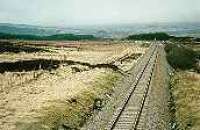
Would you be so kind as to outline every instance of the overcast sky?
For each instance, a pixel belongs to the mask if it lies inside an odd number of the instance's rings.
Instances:
[[[0,0],[0,22],[21,23],[30,24],[49,25],[64,26],[68,25],[91,24],[105,24],[128,23],[135,23],[158,22],[200,22],[200,0]]]

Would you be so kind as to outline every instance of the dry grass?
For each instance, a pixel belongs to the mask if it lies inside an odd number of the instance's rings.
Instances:
[[[190,72],[184,71],[186,72],[177,72],[173,80],[173,86],[172,90],[175,102],[176,110],[175,115],[176,113],[176,118],[178,123],[178,127],[179,129],[188,130],[199,130],[200,126],[200,83],[200,74],[198,74],[194,72]]]
[[[16,53],[4,53],[0,55],[0,60],[1,62],[6,61],[16,61],[22,59],[26,60],[31,59],[36,59],[40,58],[45,59],[51,59],[58,60],[56,59],[63,60],[72,60],[86,62],[93,64],[102,63],[107,63],[124,55],[134,53],[134,54],[141,53],[143,54],[145,51],[147,47],[142,47],[139,45],[133,43],[127,44],[128,43],[120,44],[115,44],[95,43],[87,43],[89,44],[84,43],[80,45],[80,50],[79,50],[72,48],[62,48],[48,47],[48,48],[51,52],[52,53],[47,52],[43,52],[27,53],[23,52],[15,54]]]
[[[0,129],[11,130],[34,130],[38,129],[43,130],[56,129],[65,127],[77,129],[83,124],[92,111],[96,99],[106,100],[111,93],[117,80],[119,80],[122,75],[108,68],[89,68],[83,65],[72,65],[60,64],[58,68],[50,71],[42,70],[23,72],[6,72],[0,74]],[[79,50],[72,48],[57,48],[49,46],[44,48],[48,48],[49,52],[43,52],[27,53],[23,52],[19,53],[0,53],[0,62],[13,62],[22,60],[37,59],[45,59],[66,60],[70,60],[84,62],[92,64],[105,63],[109,63],[114,61],[125,55],[136,55],[145,53],[147,47],[143,47],[133,44],[114,44],[98,43],[79,43],[80,47]],[[137,62],[138,57],[134,57],[129,59],[120,64],[116,60],[115,64],[126,71]],[[82,72],[73,72],[72,67],[78,67]]]

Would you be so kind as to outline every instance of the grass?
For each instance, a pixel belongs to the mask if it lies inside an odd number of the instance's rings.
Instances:
[[[172,121],[175,125],[174,124],[173,130],[198,130],[200,127],[200,101],[199,103],[200,97],[200,75],[198,69],[198,65],[197,65],[200,54],[198,48],[200,47],[196,44],[191,43],[186,45],[178,44],[170,44],[166,45],[165,50],[167,53],[167,59],[170,65],[176,70],[175,73],[171,79],[170,91],[172,98],[171,96],[172,102],[171,107],[172,117]]]
[[[57,52],[55,53],[50,53],[49,51],[29,52],[28,53],[19,51],[19,53],[13,53],[13,51],[5,51],[5,53],[1,53],[0,58],[2,62],[18,63],[20,60],[20,65],[14,66],[15,70],[18,68],[17,72],[6,72],[0,74],[2,88],[0,91],[5,94],[2,95],[2,103],[1,107],[4,108],[0,115],[11,111],[7,108],[17,110],[11,114],[8,120],[2,124],[2,129],[10,129],[15,127],[17,123],[17,129],[24,130],[37,130],[57,129],[60,127],[64,127],[70,129],[77,129],[81,127],[93,111],[93,109],[100,110],[104,106],[105,100],[108,100],[114,87],[114,83],[120,78],[120,74],[115,72],[108,68],[89,68],[86,66],[77,64],[72,64],[68,62],[65,65],[64,60],[69,61],[86,62],[92,65],[108,63],[125,55],[129,55],[143,53],[147,49],[137,45],[127,43],[123,44],[111,44],[107,42],[85,42],[81,42],[80,45],[81,49],[72,51],[67,48],[54,48],[53,44],[57,45],[58,43],[51,42],[50,46],[42,46],[49,43],[49,41],[45,42],[33,41],[26,41],[22,43],[21,41],[13,41],[13,44],[22,46],[26,46],[42,48],[53,47],[51,48]],[[34,61],[40,59],[44,59],[41,64],[46,64],[46,60],[51,60],[62,61],[58,68],[53,69],[50,71],[36,70],[32,65],[24,64],[24,61]],[[129,61],[124,61],[124,64],[116,65],[124,70],[130,67]],[[73,67],[77,67],[81,70],[84,67],[88,68],[82,72],[73,72]],[[68,44],[72,45],[76,45],[77,42],[63,42],[62,45]],[[98,101],[103,101],[103,104],[99,106]],[[25,71],[24,67],[30,68],[30,70]],[[0,122],[5,120],[5,118],[1,118]],[[131,62],[137,59],[130,59]],[[41,70],[43,65],[40,64]],[[8,100],[9,104],[5,104]],[[120,61],[116,61],[117,64]],[[42,76],[39,76],[41,72]]]
[[[35,129],[39,129],[43,130],[50,129],[55,130],[63,128],[68,129],[75,129],[73,130],[80,129],[80,128],[86,121],[90,116],[95,108],[95,102],[98,99],[103,102],[107,100],[105,95],[107,94],[111,94],[112,91],[114,87],[115,82],[120,79],[120,74],[116,73],[110,73],[108,74],[99,76],[94,82],[94,84],[91,90],[86,90],[79,94],[74,97],[71,97],[71,99],[66,99],[66,101],[55,101],[54,104],[40,111],[40,113],[43,113],[43,118],[42,116],[39,123],[36,123],[31,124],[23,125],[25,124],[18,126],[23,130],[30,129],[28,130]]]
[[[178,124],[178,128],[177,129],[183,130],[187,130],[191,129],[194,130],[198,130],[200,127],[200,95],[200,74],[194,73],[196,72],[181,71],[180,72],[176,72],[174,77],[172,81],[172,89],[171,87],[172,93],[173,98],[174,96],[175,108],[175,116]]]
[[[167,53],[167,58],[168,62],[172,67],[176,69],[185,70],[194,68],[197,61],[198,54],[190,48],[187,47],[179,44],[168,44],[165,46],[165,50]]]
[[[41,52],[49,52],[47,49],[41,48],[36,47],[32,46],[23,45],[19,43],[14,43],[6,41],[0,41],[0,53],[8,52],[11,53],[17,53],[24,52],[28,53]]]
[[[13,39],[17,40],[15,39],[22,40],[76,40],[74,41],[79,40],[97,40],[97,38],[92,35],[83,35],[67,34],[61,34],[46,36],[29,35],[11,34],[1,33],[0,33],[0,39]]]

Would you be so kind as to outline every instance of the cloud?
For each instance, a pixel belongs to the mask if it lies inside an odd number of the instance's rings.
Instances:
[[[200,1],[198,0],[58,0],[0,0],[0,22],[24,23],[31,24],[56,25],[63,25],[86,24],[97,24],[128,23],[132,23],[155,22],[180,22],[178,21],[187,22],[200,22],[200,14],[200,7],[199,9]]]

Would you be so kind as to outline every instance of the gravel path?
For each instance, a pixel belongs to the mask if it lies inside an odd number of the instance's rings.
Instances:
[[[145,110],[144,108],[143,114],[141,118],[143,118],[143,122],[140,122],[139,124],[141,129],[146,130],[169,130],[170,128],[169,121],[170,121],[168,104],[169,98],[169,96],[170,98],[168,89],[169,77],[168,72],[167,70],[169,66],[168,65],[165,58],[165,54],[163,46],[159,46],[158,58],[156,66],[153,74],[152,81],[149,93],[148,100],[145,105]]]

